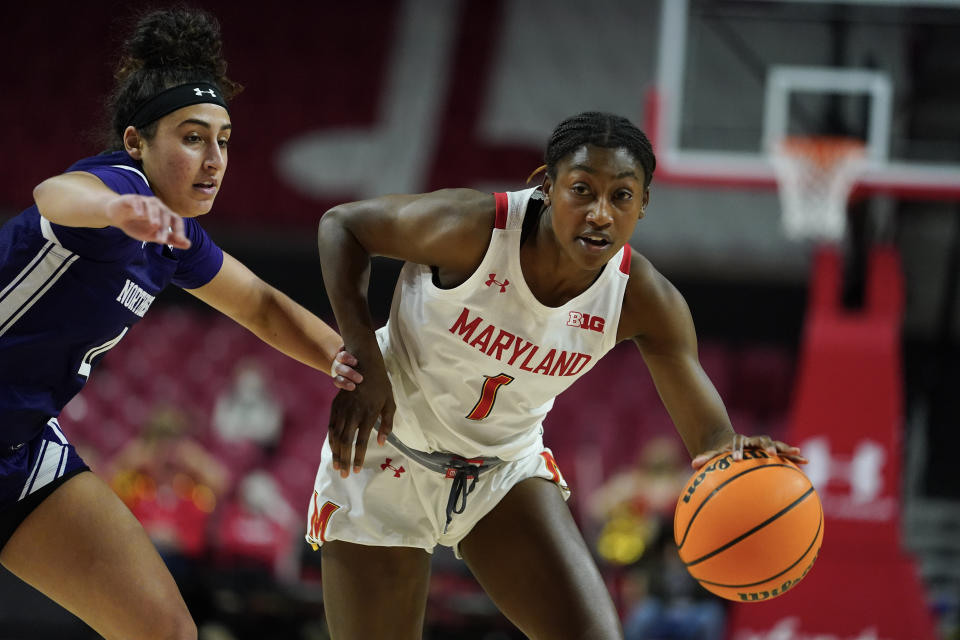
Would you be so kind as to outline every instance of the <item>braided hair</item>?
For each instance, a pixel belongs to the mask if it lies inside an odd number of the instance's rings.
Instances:
[[[124,43],[124,51],[115,73],[115,87],[106,104],[111,123],[107,139],[109,149],[114,151],[123,149],[123,132],[136,109],[142,104],[165,89],[191,82],[208,82],[218,86],[226,100],[232,99],[243,87],[226,77],[227,62],[221,54],[222,42],[219,23],[214,16],[199,10],[177,8],[152,11],[139,18],[132,33]],[[156,133],[156,121],[140,129],[140,135],[150,140]]]
[[[588,144],[605,148],[622,148],[628,151],[641,166],[644,172],[644,188],[649,187],[656,164],[655,156],[650,142],[646,135],[626,118],[605,112],[583,112],[562,121],[554,130],[547,145],[544,156],[546,172],[551,179],[556,179],[557,164],[564,158],[582,146]]]

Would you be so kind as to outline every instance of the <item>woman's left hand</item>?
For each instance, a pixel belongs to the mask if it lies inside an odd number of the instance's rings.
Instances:
[[[748,436],[741,434],[734,434],[732,441],[723,447],[701,453],[693,459],[691,465],[696,470],[702,467],[708,460],[721,453],[732,450],[734,460],[743,460],[743,449],[748,448],[762,449],[771,455],[777,455],[799,464],[805,464],[809,461],[801,455],[799,448],[773,439],[766,435]]]
[[[331,365],[330,373],[333,378],[336,387],[343,390],[354,390],[363,380],[362,374],[352,368],[358,364],[357,358],[348,352],[341,346]]]

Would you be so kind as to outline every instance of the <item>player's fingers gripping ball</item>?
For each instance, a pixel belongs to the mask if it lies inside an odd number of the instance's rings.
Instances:
[[[725,452],[714,457],[693,474],[679,497],[675,514],[674,533],[680,556],[691,575],[710,591],[727,599],[743,602],[763,601],[780,595],[796,585],[813,566],[823,537],[823,513],[820,499],[807,476],[792,462],[759,449],[745,449],[742,461],[734,461],[731,452]]]

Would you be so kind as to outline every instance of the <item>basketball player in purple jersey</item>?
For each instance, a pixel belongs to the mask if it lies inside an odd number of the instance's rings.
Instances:
[[[77,162],[63,174],[44,181],[34,190],[35,204],[0,228],[0,561],[9,570],[78,616],[107,639],[195,639],[198,631],[175,584],[141,526],[110,488],[87,469],[60,429],[56,416],[83,386],[102,355],[116,345],[149,308],[156,295],[169,284],[180,286],[240,323],[278,350],[335,378],[337,386],[352,390],[362,377],[351,368],[357,360],[339,349],[343,341],[330,327],[215,246],[196,220],[210,211],[224,177],[232,126],[226,101],[240,88],[226,77],[218,22],[207,14],[176,9],[144,15],[127,43],[112,97],[112,151]]]
[[[626,244],[648,203],[655,158],[647,136],[622,117],[590,111],[563,121],[554,131],[545,152],[546,174],[541,188],[494,195],[463,189],[416,195],[395,195],[335,207],[322,218],[319,235],[324,280],[348,350],[357,356],[366,380],[355,392],[336,396],[309,514],[307,540],[322,549],[325,611],[333,638],[420,638],[428,590],[430,553],[437,543],[453,546],[500,609],[530,638],[606,639],[622,637],[615,606],[563,499],[570,493],[540,434],[553,399],[619,341],[632,340],[638,347],[696,468],[722,450],[762,447],[802,463],[798,449],[766,437],[735,435],[721,400],[699,363],[694,325],[682,296],[646,259]],[[374,332],[362,287],[372,254],[405,259],[386,326]],[[378,447],[366,446],[379,420]]]

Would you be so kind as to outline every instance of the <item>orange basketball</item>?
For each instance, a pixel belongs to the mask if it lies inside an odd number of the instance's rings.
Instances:
[[[780,595],[796,585],[812,567],[821,544],[823,533],[823,512],[819,497],[806,475],[790,461],[757,449],[746,449],[742,461],[734,461],[730,451],[716,456],[693,475],[680,495],[675,513],[674,533],[680,557],[693,577],[708,590],[724,598],[741,602],[764,601]]]

